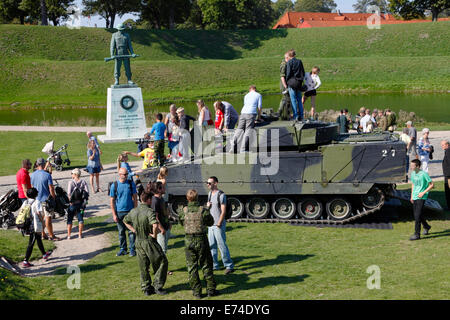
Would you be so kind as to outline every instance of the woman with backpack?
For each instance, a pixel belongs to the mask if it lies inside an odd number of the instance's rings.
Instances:
[[[84,225],[83,215],[84,215],[85,202],[89,195],[89,191],[88,186],[85,180],[81,180],[80,177],[81,173],[80,169],[77,168],[72,170],[72,180],[68,184],[68,192],[70,207],[69,205],[67,220],[67,239],[71,240],[72,223],[74,216],[77,215],[78,223],[79,238],[82,239],[82,233]]]
[[[51,251],[47,252],[45,251],[42,240],[43,226],[44,223],[43,218],[43,211],[42,206],[40,201],[36,199],[38,192],[36,188],[31,188],[27,190],[27,200],[23,203],[21,208],[19,212],[19,216],[25,216],[24,227],[24,231],[29,234],[29,241],[26,252],[22,267],[27,268],[33,266],[28,260],[31,256],[35,242],[37,242],[39,248],[43,256],[44,261],[48,259],[52,252]]]

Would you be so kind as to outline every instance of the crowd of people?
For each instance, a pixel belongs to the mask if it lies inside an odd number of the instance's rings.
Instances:
[[[241,145],[241,151],[245,150],[249,129],[253,129],[262,112],[262,96],[252,84],[243,100],[243,106],[240,115],[229,102],[216,100],[213,104],[215,118],[203,100],[197,100],[198,119],[185,114],[184,108],[171,104],[166,117],[159,113],[155,116],[155,122],[138,147],[138,152],[122,151],[117,158],[117,170],[118,176],[108,189],[109,203],[114,221],[118,228],[119,250],[115,256],[137,256],[141,275],[141,287],[145,294],[166,294],[164,287],[167,275],[171,275],[167,254],[173,219],[168,208],[168,188],[167,179],[169,171],[165,163],[190,160],[190,136],[189,130],[191,120],[204,128],[214,127],[216,135],[236,128],[231,145]],[[187,189],[186,198],[189,204],[179,213],[178,220],[185,230],[185,252],[189,283],[194,297],[201,298],[202,288],[198,273],[201,268],[206,282],[207,296],[217,295],[214,270],[219,270],[218,250],[227,275],[235,270],[226,241],[226,222],[227,198],[225,193],[218,188],[219,179],[212,175],[206,182],[209,191],[207,205],[199,205],[197,190]],[[30,176],[31,160],[25,159],[22,163],[22,167],[17,173],[17,184],[22,207],[30,209],[32,220],[23,268],[33,266],[29,261],[35,241],[45,260],[53,253],[44,249],[42,239],[60,240],[53,232],[52,213],[48,208],[48,202],[56,197],[52,177],[52,166],[44,158],[38,158],[35,164],[35,170]],[[419,140],[412,122],[408,120],[400,138],[405,142],[407,153],[407,170],[410,169],[412,186],[411,195],[415,220],[415,231],[410,240],[420,239],[421,224],[426,235],[431,227],[422,216],[424,202],[434,185],[428,173],[428,165],[434,150],[429,140],[430,130],[425,127]],[[295,50],[288,50],[280,67],[281,75],[280,85],[283,96],[279,110],[281,117],[288,117],[292,107],[293,120],[301,121],[304,117],[303,107],[307,99],[311,99],[310,117],[314,119],[317,90],[322,84],[319,77],[320,67],[313,67],[311,72],[305,73],[301,60],[297,59]],[[73,169],[67,187],[69,206],[67,216],[67,239],[71,239],[73,219],[78,218],[78,237],[83,239],[84,213],[89,195],[89,186],[92,193],[102,192],[100,185],[100,174],[103,168],[100,158],[102,153],[99,143],[91,132],[87,132],[87,164],[85,171],[89,173],[89,184],[81,178],[81,169]],[[342,133],[348,133],[351,128],[361,133],[369,133],[377,129],[394,132],[397,126],[395,113],[388,109],[384,110],[361,108],[353,121],[347,109],[343,109],[336,120]],[[448,141],[442,141],[441,146],[445,153],[443,165],[447,206],[450,206],[450,152]],[[134,179],[143,169],[159,167],[158,179],[139,190]],[[133,171],[128,163],[130,155],[143,159],[141,170]],[[165,155],[165,143],[167,139],[169,152]],[[150,276],[150,266],[154,272],[154,282]]]

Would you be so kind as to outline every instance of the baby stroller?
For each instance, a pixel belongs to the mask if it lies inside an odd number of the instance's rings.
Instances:
[[[68,144],[65,144],[62,146],[56,151],[54,151],[54,143],[55,142],[51,141],[50,142],[46,144],[42,150],[42,152],[46,152],[49,156],[47,159],[50,163],[52,167],[56,169],[58,171],[62,171],[63,169],[63,165],[65,164],[69,167],[71,162],[68,156],[67,150]],[[62,159],[62,156],[65,156],[65,159]]]
[[[21,206],[21,202],[18,196],[18,191],[11,189],[4,195],[0,197],[0,227],[7,230],[11,226],[15,226],[15,217],[13,213],[18,210]]]

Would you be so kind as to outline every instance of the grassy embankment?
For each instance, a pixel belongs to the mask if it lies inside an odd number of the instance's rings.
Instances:
[[[237,269],[235,273],[225,276],[222,271],[214,272],[221,294],[218,299],[382,299],[450,299],[450,287],[448,268],[450,258],[447,239],[450,235],[450,213],[427,213],[426,218],[431,220],[431,234],[420,241],[412,242],[408,240],[414,228],[411,209],[406,206],[398,209],[399,220],[393,223],[393,230],[298,227],[285,224],[258,224],[230,223],[227,227],[227,240],[231,254]],[[57,270],[57,275],[33,278],[21,278],[0,269],[0,293],[0,299],[192,299],[188,285],[185,261],[183,232],[180,226],[175,225],[173,229],[174,238],[170,239],[168,252],[169,268],[175,273],[168,277],[165,286],[170,294],[163,297],[156,296],[146,297],[140,291],[138,266],[136,258],[117,257],[117,229],[114,224],[105,222],[105,217],[86,219],[86,230],[95,229],[109,233],[112,245],[85,264],[81,265],[81,290],[71,290],[67,288],[67,280],[70,275],[63,269]],[[1,252],[16,261],[22,259],[27,238],[20,238],[14,230],[6,231],[0,230],[0,243],[15,243],[13,251]],[[378,265],[381,271],[381,290],[370,290],[365,286],[370,275],[365,271],[371,265]],[[443,182],[438,182],[430,197],[445,204]]]
[[[370,30],[365,27],[349,27],[288,30],[221,31],[156,31],[136,30],[131,32],[135,52],[142,56],[132,61],[133,79],[142,87],[145,103],[190,99],[245,92],[249,84],[255,83],[261,92],[278,92],[279,66],[283,52],[293,47],[304,62],[306,70],[317,64],[321,67],[322,91],[354,93],[369,92],[446,92],[450,86],[450,35],[448,31],[450,21],[424,24],[387,25],[378,30]],[[50,105],[104,105],[106,88],[113,82],[113,63],[103,63],[103,58],[109,55],[110,32],[103,29],[83,28],[79,30],[71,30],[63,27],[49,28],[30,26],[0,25],[0,106],[8,107],[16,101],[21,106]]]

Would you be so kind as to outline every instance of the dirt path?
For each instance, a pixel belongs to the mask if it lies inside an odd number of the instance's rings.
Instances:
[[[26,269],[21,267],[21,262],[15,265],[21,272],[25,276],[29,276],[33,277],[38,276],[51,275],[56,269],[79,265],[85,263],[89,260],[102,252],[111,245],[111,241],[107,235],[95,229],[86,229],[83,233],[83,239],[78,239],[78,228],[74,221],[71,240],[67,240],[67,225],[63,218],[57,218],[53,220],[54,234],[63,240],[55,242],[56,247],[48,261],[41,259],[37,261],[31,261],[34,266]],[[95,194],[91,194],[88,203],[85,213],[85,220],[94,217],[110,215],[109,200],[107,193],[108,183],[117,178],[115,163],[109,165],[104,165],[104,170],[100,177],[100,186],[103,191]],[[4,194],[11,189],[16,189],[15,175],[0,177],[0,194]],[[66,190],[68,182],[71,178],[71,172],[66,170],[61,172],[53,171],[53,179]],[[129,162],[132,170],[140,169],[141,161]],[[89,184],[89,176],[86,172],[82,171],[81,179],[86,180]],[[24,243],[24,253],[28,239]],[[34,251],[39,250],[35,243]]]

